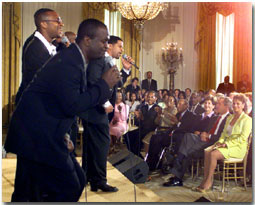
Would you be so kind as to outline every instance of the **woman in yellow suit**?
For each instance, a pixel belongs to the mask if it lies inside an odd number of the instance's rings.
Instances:
[[[201,192],[206,192],[212,187],[213,181],[213,176],[218,160],[221,160],[231,158],[242,158],[245,156],[247,149],[247,144],[248,138],[251,132],[252,126],[252,119],[245,113],[247,109],[247,104],[246,106],[247,98],[243,94],[239,94],[233,97],[233,108],[234,114],[230,115],[227,119],[224,129],[219,140],[213,145],[205,149],[204,160],[204,178],[200,185],[195,190]]]

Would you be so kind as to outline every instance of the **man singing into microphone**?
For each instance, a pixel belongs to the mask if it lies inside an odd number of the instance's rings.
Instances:
[[[111,186],[107,184],[106,173],[106,167],[107,157],[109,149],[110,144],[109,125],[109,121],[114,115],[110,116],[108,121],[108,113],[111,113],[113,111],[116,95],[117,87],[113,87],[112,92],[111,103],[108,101],[103,104],[97,106],[93,108],[86,112],[82,118],[84,128],[83,139],[83,145],[82,166],[86,174],[91,187],[91,191],[96,191],[100,189],[105,192],[115,192],[119,190],[115,187]],[[89,64],[87,69],[88,87],[89,87],[96,83],[101,78],[103,73],[115,64],[113,59],[119,59],[122,54],[123,50],[123,43],[122,39],[116,36],[110,36],[110,40],[108,42],[108,48],[105,57],[93,60]],[[127,60],[123,59],[122,60],[123,65],[126,70],[130,70],[132,58],[128,57]]]

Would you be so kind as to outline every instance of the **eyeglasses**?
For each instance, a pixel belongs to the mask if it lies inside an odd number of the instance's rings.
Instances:
[[[55,20],[47,19],[48,20],[44,20],[42,21],[51,22],[55,22],[59,24],[63,24],[61,17],[59,17]]]

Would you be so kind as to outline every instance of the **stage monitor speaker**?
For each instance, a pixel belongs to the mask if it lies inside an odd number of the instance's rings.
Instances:
[[[122,173],[131,181],[135,184],[139,183],[143,183],[147,180],[149,169],[149,168],[146,162],[139,157],[135,155],[127,150],[123,150],[119,152],[110,157],[108,161]]]

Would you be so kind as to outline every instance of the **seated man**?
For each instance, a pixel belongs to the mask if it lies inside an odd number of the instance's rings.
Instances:
[[[193,122],[197,120],[197,116],[188,110],[188,101],[184,99],[180,99],[177,105],[177,109],[178,113],[176,115],[174,120],[176,125],[174,126],[162,135],[154,135],[151,137],[148,155],[146,159],[147,164],[148,163],[150,170],[154,170],[159,159],[159,154],[162,149],[170,145],[171,137],[172,136],[175,143],[175,147],[179,147],[181,140],[183,136],[186,132],[192,132],[193,125],[192,121]],[[171,135],[170,137],[170,133],[172,133]]]
[[[148,104],[143,105],[139,111],[135,111],[135,113],[136,117],[139,121],[137,125],[139,128],[135,130],[128,132],[124,137],[128,149],[135,154],[143,158],[140,153],[140,152],[142,145],[142,141],[145,136],[150,132],[155,130],[157,126],[158,125],[154,122],[157,116],[157,113],[154,108],[159,106],[155,103],[157,99],[155,91],[149,91],[148,96]]]
[[[169,178],[169,181],[164,183],[163,186],[183,186],[182,179],[189,164],[191,158],[193,154],[208,147],[216,142],[219,138],[223,130],[227,117],[229,114],[229,109],[232,104],[230,98],[226,97],[219,97],[217,101],[216,107],[216,111],[219,115],[216,120],[212,118],[210,122],[207,127],[208,132],[202,132],[198,134],[193,134],[189,133],[185,134],[185,135],[180,146],[179,151],[175,160],[173,168],[172,167],[171,172],[174,176],[174,177]],[[205,110],[207,106],[205,103]],[[205,102],[206,104],[206,99]]]
[[[190,108],[188,109],[192,112],[198,115],[202,114],[205,110],[204,109],[199,103],[200,98],[201,98],[198,93],[194,92],[196,93],[192,93],[190,100],[191,104]]]

